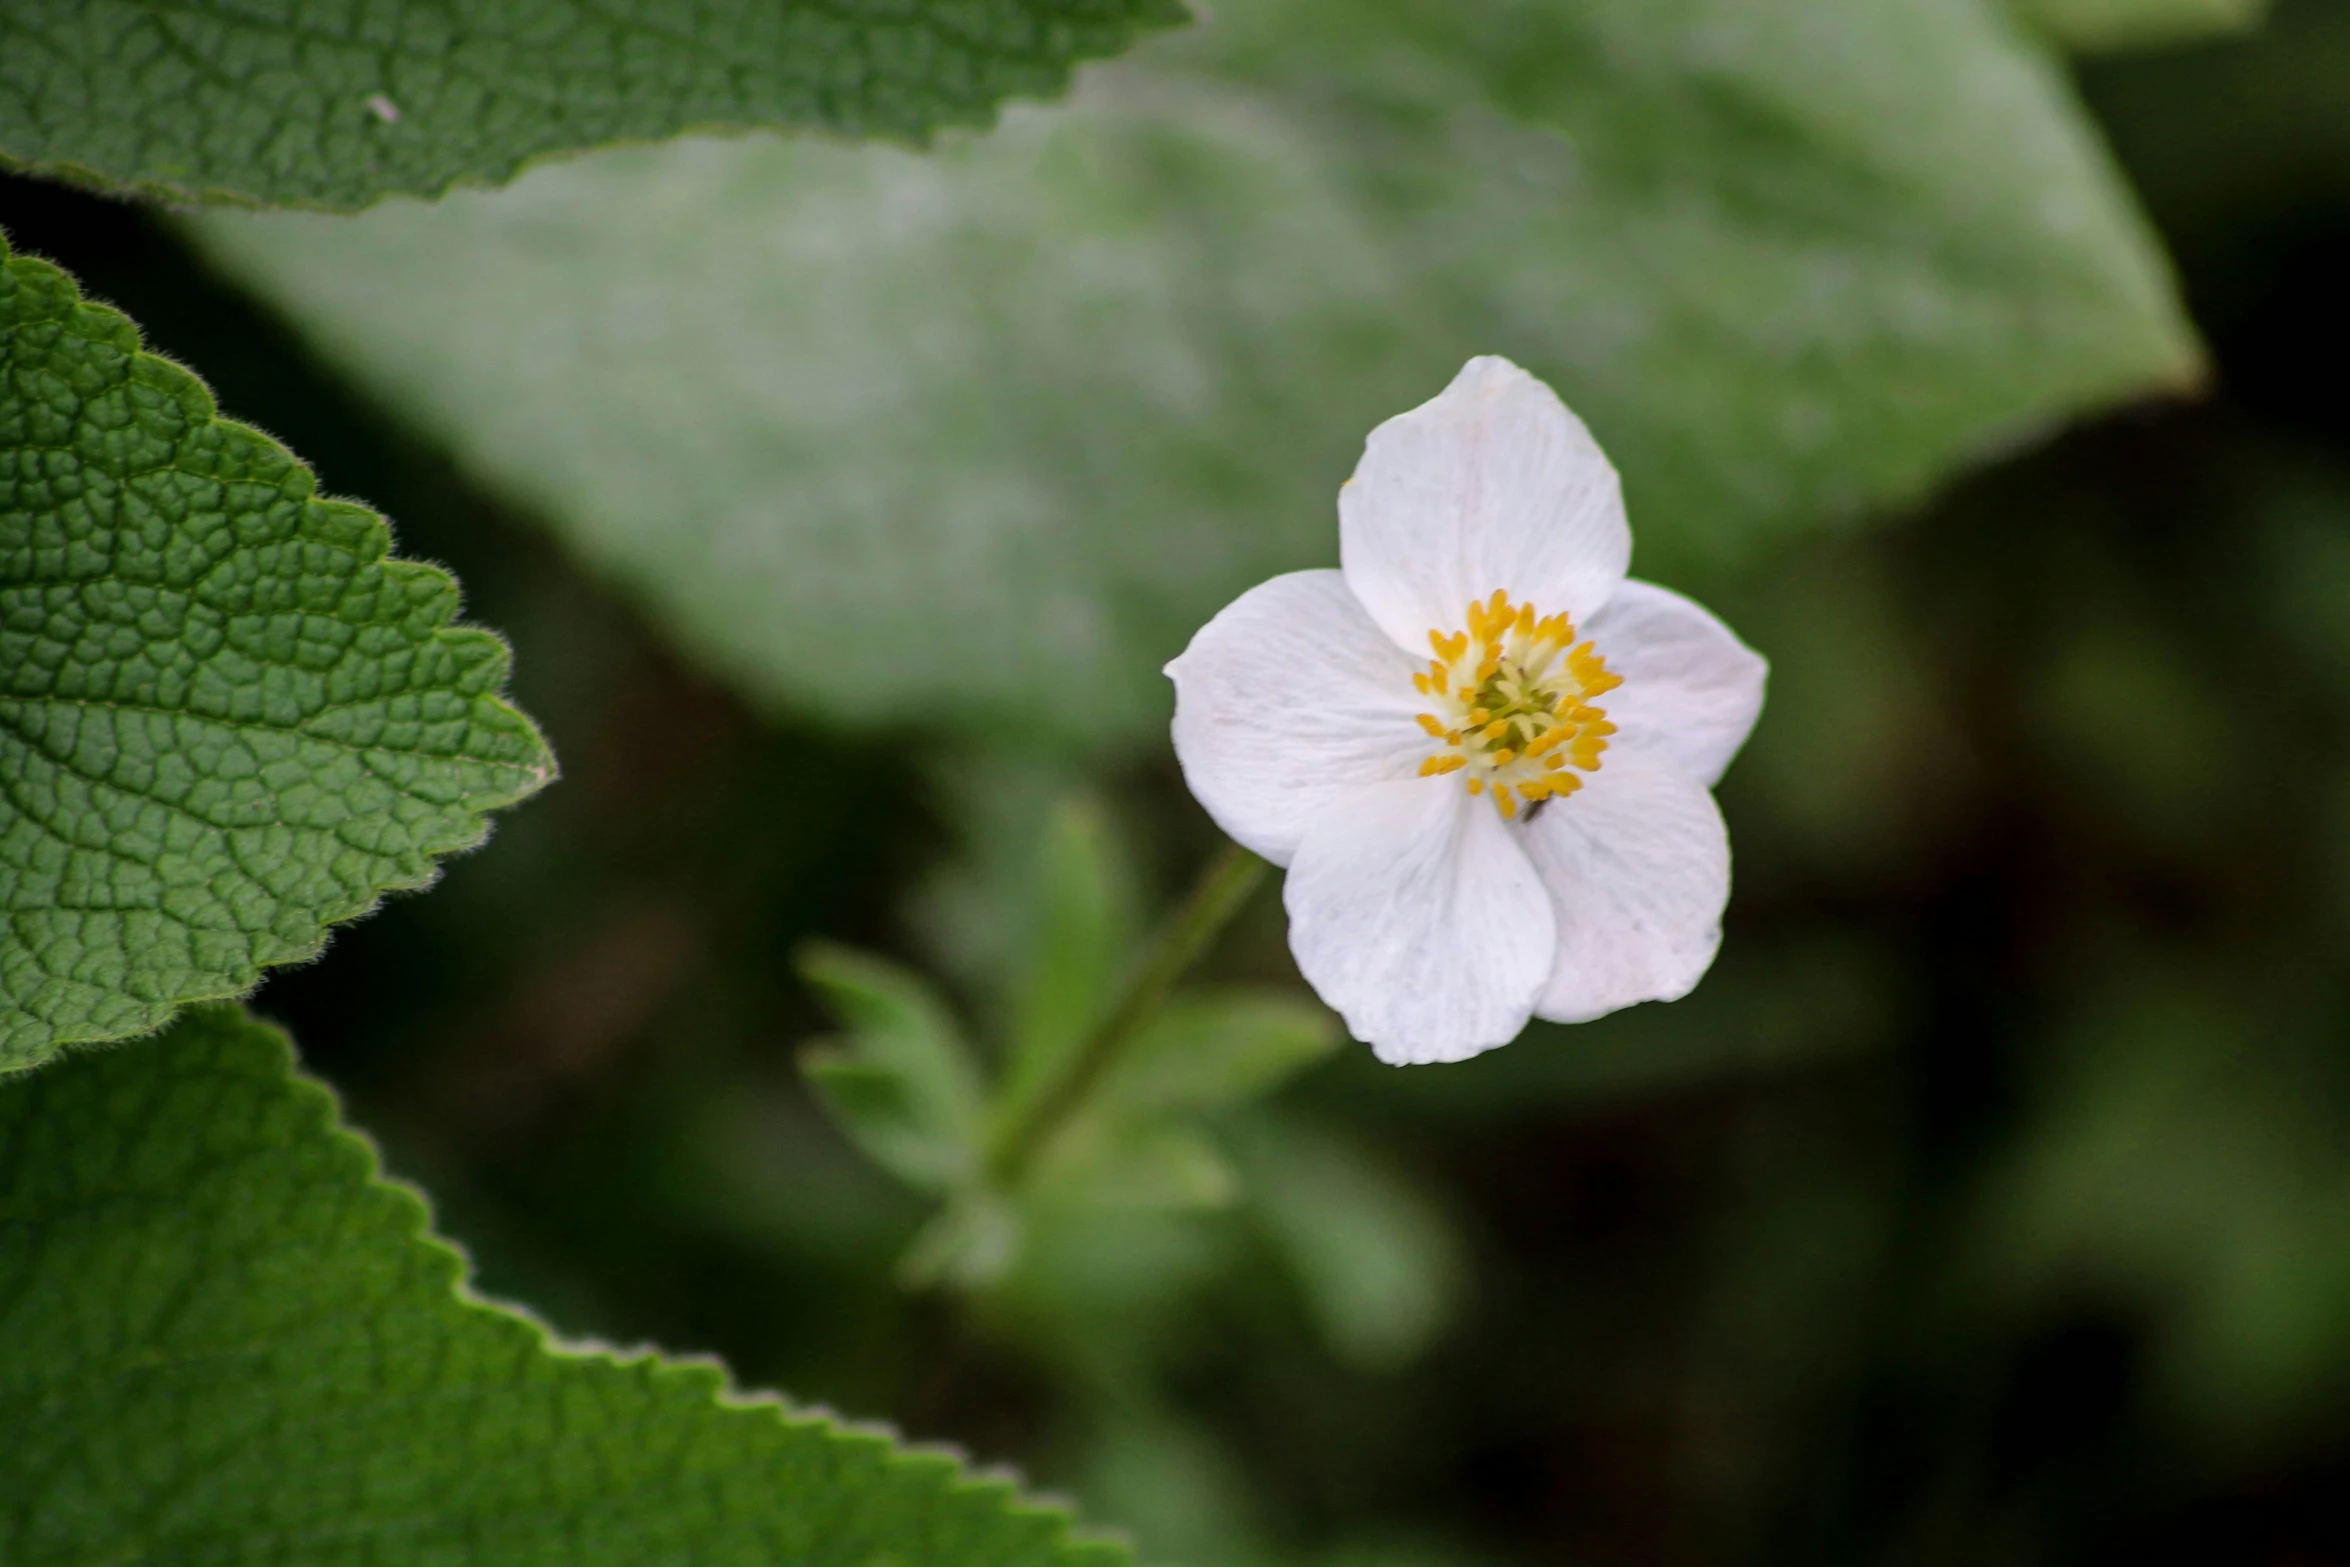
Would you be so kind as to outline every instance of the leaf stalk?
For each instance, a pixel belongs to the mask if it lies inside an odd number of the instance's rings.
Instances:
[[[1203,871],[1184,903],[1159,929],[1113,1003],[1056,1077],[1031,1099],[1024,1113],[1007,1127],[995,1145],[989,1163],[990,1180],[998,1189],[1011,1190],[1022,1182],[1161,1006],[1174,983],[1203,953],[1255,890],[1267,869],[1266,862],[1238,845],[1228,843]]]

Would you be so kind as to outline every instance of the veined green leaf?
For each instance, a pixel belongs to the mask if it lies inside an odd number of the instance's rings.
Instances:
[[[2258,25],[2268,9],[2267,0],[2008,0],[2021,20],[2068,48],[2092,51],[2177,44],[2213,35],[2241,31]]]
[[[428,882],[437,857],[479,842],[486,811],[521,799],[548,781],[554,762],[530,722],[500,699],[507,650],[491,633],[452,625],[458,591],[443,571],[388,557],[389,529],[365,506],[318,498],[311,471],[262,433],[221,418],[194,375],[141,349],[136,329],[114,310],[84,302],[63,272],[0,247],[0,816],[0,1072],[37,1063],[61,1045],[152,1030],[184,1002],[238,994],[266,967],[314,954],[329,924],[365,913],[383,891]]]
[[[873,957],[834,946],[818,946],[802,954],[801,969],[853,1031],[836,1043],[821,1044],[802,1055],[802,1069],[844,1130],[872,1159],[908,1183],[925,1190],[944,1191],[960,1184],[977,1169],[983,1094],[977,1065],[945,1004],[920,976]]]
[[[170,200],[211,200],[353,209],[392,193],[435,196],[454,184],[502,183],[533,158],[610,143],[662,139],[684,131],[779,127],[919,141],[941,127],[985,125],[1003,98],[1058,93],[1076,62],[1119,52],[1144,31],[1184,20],[1180,0],[923,0],[846,7],[817,0],[539,0],[456,7],[427,0],[184,1],[167,7],[127,0],[14,0],[0,12],[0,162]]]
[[[16,1567],[58,1567],[102,1561],[345,1564],[471,1561],[510,1567],[634,1567],[645,1562],[906,1564],[924,1567],[1118,1567],[1124,1548],[1071,1539],[1067,1518],[935,1452],[905,1452],[881,1434],[730,1391],[718,1365],[559,1347],[529,1318],[466,1297],[458,1253],[429,1235],[418,1196],[380,1179],[368,1144],[338,1124],[331,1095],[295,1072],[287,1041],[230,1006],[194,1009],[151,1051],[82,1053],[0,1089],[0,1416],[0,1557]]]
[[[1668,577],[1914,495],[1959,463],[2098,403],[2192,381],[2200,360],[2161,257],[2057,68],[1991,0],[1522,0],[1253,0],[1090,75],[1069,109],[1015,111],[994,135],[925,156],[805,142],[700,142],[603,154],[428,209],[398,204],[344,223],[292,214],[210,214],[198,236],[379,395],[661,609],[686,643],[770,704],[876,725],[958,726],[1100,750],[1155,732],[1170,705],[1160,667],[1218,607],[1266,576],[1335,559],[1334,495],[1374,423],[1434,395],[1471,354],[1503,352],[1555,384],[1622,468],[1646,574]]]

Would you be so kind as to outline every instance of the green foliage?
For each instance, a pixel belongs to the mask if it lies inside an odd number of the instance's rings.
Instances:
[[[768,704],[870,725],[1012,726],[1097,750],[1152,733],[1169,702],[1158,668],[1228,598],[1269,574],[1334,558],[1333,496],[1372,424],[1436,393],[1469,354],[1503,351],[1555,383],[1624,470],[1647,572],[1675,572],[1916,494],[1955,464],[2093,404],[2194,380],[2199,360],[2162,263],[2052,64],[1985,1],[1538,0],[1502,7],[1443,0],[1261,0],[1107,69],[1070,109],[1016,113],[995,135],[926,157],[805,142],[698,143],[614,153],[537,173],[511,191],[332,222],[295,215],[209,215],[195,230],[208,250],[491,486],[542,514],[595,565],[646,595],[691,647]],[[845,680],[841,648],[874,649]]]
[[[1012,999],[998,1125],[1008,1124],[1025,1113],[1045,1086],[1065,1069],[1107,1007],[1113,988],[1133,960],[1138,931],[1132,891],[1099,809],[1074,798],[1057,806],[1047,824],[1038,858],[1033,927]]]
[[[802,954],[801,969],[852,1030],[838,1045],[817,1044],[802,1055],[802,1069],[837,1121],[872,1160],[917,1189],[942,1192],[964,1185],[977,1173],[982,1115],[979,1071],[950,1014],[918,976],[875,958],[825,945]]]
[[[1117,53],[1142,32],[1184,20],[1178,0],[924,0],[884,6],[841,6],[818,0],[536,0],[491,7],[404,0],[358,7],[329,0],[288,0],[266,7],[207,0],[160,9],[130,0],[14,0],[0,15],[0,162],[168,200],[231,201],[354,210],[393,192],[434,197],[454,184],[502,183],[533,158],[615,142],[654,140],[688,131],[780,127],[921,141],[941,127],[985,125],[1005,97],[1061,92],[1076,61]]]
[[[2020,19],[2068,47],[2088,51],[2173,44],[2207,36],[2244,30],[2258,24],[2267,10],[2267,0],[2008,0]]]
[[[2340,1149],[2340,1107],[2350,1100],[2337,1033],[2279,1029],[2259,987],[2233,993],[2204,976],[2136,977],[2134,987],[2058,1043],[2064,1053],[2018,1139],[1986,1176],[1967,1260],[1970,1287],[2019,1317],[2093,1289],[2155,1303],[2163,1326],[2151,1380],[2162,1401],[2220,1444],[2256,1452],[2297,1421],[2321,1418],[2350,1390],[2350,1173]]]
[[[63,272],[0,247],[0,776],[0,903],[10,923],[0,954],[0,1072],[37,1063],[61,1045],[152,1030],[184,1002],[232,995],[254,984],[262,968],[314,954],[329,924],[364,913],[384,890],[428,882],[435,858],[480,841],[484,812],[528,796],[552,775],[553,761],[531,723],[499,699],[508,656],[489,632],[452,626],[457,588],[441,570],[388,557],[388,528],[364,506],[318,498],[311,471],[260,432],[220,418],[195,376],[141,349],[136,329],[116,311],[84,302]]]
[[[1222,1208],[1241,1193],[1209,1115],[1246,1105],[1329,1054],[1340,1037],[1328,1013],[1292,995],[1226,986],[1174,997],[1139,1029],[1019,1168],[1007,1168],[1008,1141],[1028,1133],[1040,1101],[1063,1089],[1141,960],[1129,870],[1099,809],[1072,798],[1052,808],[1027,885],[1027,939],[994,1081],[981,1084],[976,1052],[956,1027],[947,1006],[920,977],[877,959],[826,948],[807,954],[802,965],[850,1029],[842,1040],[821,1042],[802,1056],[803,1069],[832,1116],[867,1155],[909,1185],[947,1199],[910,1248],[900,1270],[906,1282],[985,1289],[1019,1267],[1033,1227],[1063,1210],[1136,1212]]]
[[[1331,1052],[1336,1041],[1327,1012],[1293,995],[1225,987],[1210,997],[1178,997],[1148,1026],[1105,1086],[1106,1099],[1128,1114],[1151,1114],[1243,1104],[1263,1094]]]
[[[1450,1230],[1423,1195],[1342,1139],[1293,1119],[1250,1123],[1238,1143],[1261,1229],[1293,1279],[1327,1342],[1356,1365],[1382,1370],[1406,1363],[1420,1351],[1449,1315],[1462,1270]]]
[[[0,1477],[0,1556],[18,1567],[114,1560],[307,1563],[465,1561],[593,1567],[596,1563],[903,1562],[955,1567],[1123,1563],[1123,1548],[1071,1540],[1066,1518],[936,1453],[904,1453],[882,1435],[730,1392],[717,1365],[555,1346],[531,1319],[466,1297],[460,1255],[431,1236],[417,1195],[379,1179],[369,1145],[338,1124],[331,1095],[296,1073],[286,1040],[227,1006],[195,1009],[151,1050],[81,1054],[46,1072],[0,1084],[0,1333],[0,1426],[10,1438]]]

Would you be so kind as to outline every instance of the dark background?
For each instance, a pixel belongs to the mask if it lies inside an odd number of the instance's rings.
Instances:
[[[1527,1039],[1467,1066],[1390,1071],[1354,1049],[1289,1090],[1287,1108],[1353,1136],[1445,1214],[1461,1259],[1453,1316],[1408,1364],[1349,1362],[1245,1247],[1201,1272],[1150,1316],[1139,1406],[1115,1408],[1020,1313],[903,1294],[889,1273],[922,1208],[852,1154],[798,1087],[793,1051],[825,1023],[788,961],[816,933],[954,972],[916,912],[964,853],[958,814],[857,740],[765,720],[671,654],[660,633],[321,366],[259,306],[207,277],[163,217],[44,184],[0,180],[0,221],[20,249],[60,261],[323,475],[393,516],[403,550],[453,567],[475,617],[516,644],[515,696],[550,732],[566,776],[425,897],[401,899],[259,994],[476,1255],[486,1292],[527,1302],[565,1331],[725,1354],[742,1378],[1023,1464],[1036,1478],[1177,1519],[1145,1542],[1189,1559],[1343,1562],[2350,1562],[2350,502],[2350,7],[2300,0],[2247,40],[2085,64],[2081,83],[2175,257],[2217,370],[2200,399],[2121,410],[1959,480],[1934,504],[1691,587],[1775,661],[1771,708],[1722,792],[1740,865],[1724,959],[1694,999]],[[1091,782],[1161,902],[1214,842],[1161,754]],[[1277,908],[1264,896],[1212,959],[1226,975],[1287,976]]]

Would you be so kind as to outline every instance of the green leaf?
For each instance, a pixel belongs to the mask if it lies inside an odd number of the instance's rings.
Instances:
[[[1108,1007],[1110,992],[1132,961],[1138,933],[1132,888],[1105,818],[1092,804],[1072,799],[1057,808],[1041,845],[1033,931],[1011,1017],[1002,1089],[996,1112],[999,1126],[1016,1122],[1037,1093],[1053,1080]]]
[[[1339,1138],[1295,1120],[1258,1117],[1235,1127],[1232,1143],[1262,1230],[1300,1289],[1309,1310],[1335,1351],[1370,1370],[1398,1366],[1415,1356],[1447,1320],[1460,1292],[1460,1260],[1452,1232],[1432,1204],[1392,1171]]]
[[[844,1040],[804,1052],[802,1070],[847,1134],[874,1161],[917,1188],[940,1192],[962,1184],[976,1169],[983,1097],[977,1066],[945,1005],[919,976],[881,960],[837,947],[817,946],[801,954],[801,970],[853,1030]]]
[[[357,7],[314,0],[258,6],[233,0],[189,0],[164,8],[134,0],[13,0],[0,14],[0,163],[172,201],[229,201],[353,209],[395,192],[434,197],[454,184],[502,183],[532,159],[609,143],[657,140],[683,132],[778,127],[921,141],[940,127],[986,125],[1003,98],[1061,92],[1075,62],[1120,52],[1141,33],[1186,19],[1178,0],[915,0],[889,5],[838,5],[809,0],[537,0],[491,7],[394,0]]]
[[[2008,0],[2021,20],[2068,48],[2089,51],[2167,45],[2254,28],[2268,10],[2267,0]]]
[[[1238,1179],[1222,1152],[1201,1128],[1182,1124],[1134,1122],[1101,1117],[1074,1128],[1059,1139],[1038,1172],[1036,1200],[1046,1205],[1177,1210],[1224,1207],[1238,1194]]]
[[[1015,1204],[986,1188],[971,1188],[956,1194],[915,1236],[897,1270],[901,1283],[916,1288],[942,1284],[967,1289],[981,1289],[996,1283],[1018,1259],[1024,1240],[1022,1216]]]
[[[1329,1054],[1344,1038],[1330,1012],[1299,997],[1276,992],[1224,989],[1190,994],[1173,999],[1135,1042],[1130,1055],[1105,1086],[1105,1099],[1115,1114],[1142,1116],[1241,1104],[1257,1098]]]
[[[943,1567],[1116,1567],[1125,1550],[1071,1539],[1066,1518],[936,1452],[906,1453],[881,1434],[732,1392],[716,1364],[558,1347],[530,1318],[467,1297],[458,1253],[432,1237],[418,1196],[378,1178],[372,1149],[338,1123],[330,1094],[295,1073],[287,1041],[228,1006],[194,1010],[152,1050],[84,1053],[0,1089],[0,1419],[9,1459],[0,1469],[0,1556],[16,1567],[107,1561],[342,1564],[471,1561],[516,1567],[646,1563],[891,1562]]]
[[[1334,495],[1374,423],[1434,395],[1472,353],[1503,352],[1556,384],[1623,469],[1645,575],[1673,576],[1917,494],[1954,466],[2098,403],[2193,381],[2200,359],[2161,257],[2056,67],[1988,0],[1523,0],[1254,0],[1095,73],[1067,110],[1013,112],[994,135],[925,156],[806,142],[701,142],[610,153],[536,172],[508,192],[379,210],[354,221],[220,213],[197,220],[202,244],[490,486],[545,516],[586,558],[657,605],[691,647],[769,704],[873,726],[958,726],[1100,750],[1154,733],[1170,706],[1160,667],[1229,598],[1272,573],[1335,561]]]
[[[363,505],[319,499],[311,471],[260,432],[221,418],[194,375],[141,349],[135,328],[115,311],[84,302],[63,272],[0,247],[0,778],[0,910],[0,1072],[35,1064],[60,1046],[152,1030],[185,1001],[231,996],[254,985],[262,968],[314,955],[329,924],[363,914],[384,890],[424,885],[438,857],[481,841],[484,812],[527,796],[552,776],[553,761],[531,723],[499,699],[508,654],[489,632],[453,626],[457,587],[437,568],[388,558],[389,529]]]

